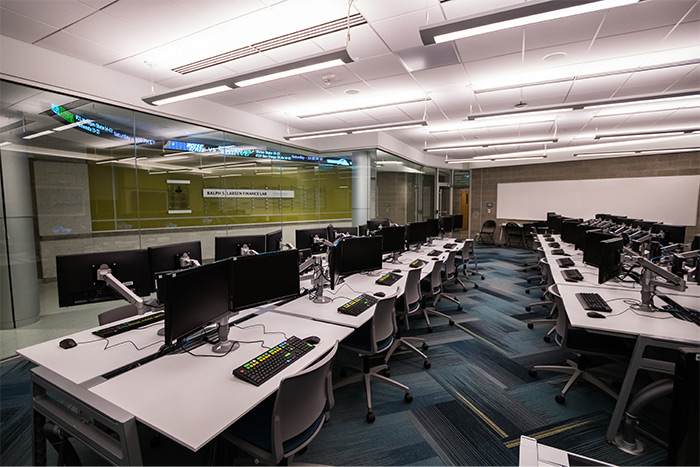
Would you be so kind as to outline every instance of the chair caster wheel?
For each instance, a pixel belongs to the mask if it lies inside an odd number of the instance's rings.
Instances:
[[[481,276],[481,280],[485,280],[485,277],[483,276]]]
[[[449,326],[453,326],[455,324],[453,320],[449,320]]]
[[[368,423],[372,423],[374,422],[376,418],[373,412],[369,411],[366,416],[366,420]]]
[[[429,349],[429,345],[428,344],[424,342],[422,345],[422,350],[427,350]]]
[[[534,377],[532,378],[537,377],[537,371],[532,369],[531,368],[528,372],[529,376]]]
[[[473,288],[478,289],[479,288],[478,284],[475,284],[475,287]]]
[[[460,311],[464,310],[463,309],[462,306],[459,306],[457,310]]]
[[[530,294],[530,290],[528,290],[526,289],[525,293],[528,294]]]
[[[433,331],[432,327],[428,327],[427,330],[428,333],[432,333]]]
[[[390,378],[391,374],[390,370],[387,369],[382,372],[385,377]]]
[[[531,312],[531,308],[530,306],[526,306],[525,309],[525,310],[529,312],[530,310]]]
[[[534,327],[533,323],[527,323],[527,328],[529,329],[533,329]],[[526,310],[528,311],[530,310],[527,310],[527,307]]]
[[[555,401],[559,404],[565,404],[565,396],[561,394],[557,394],[555,397]]]
[[[431,363],[430,362],[426,360],[423,365],[425,369],[429,369],[431,367]]]
[[[405,402],[408,403],[412,402],[413,398],[413,396],[408,392],[407,392],[404,397]]]
[[[531,282],[531,280],[527,280],[527,283],[530,284]]]
[[[545,336],[544,335],[543,340],[546,343],[550,343],[551,341],[551,340],[550,336]]]

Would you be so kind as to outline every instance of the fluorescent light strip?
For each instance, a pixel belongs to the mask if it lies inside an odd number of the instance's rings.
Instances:
[[[82,125],[87,124],[94,122],[94,120],[82,120],[80,121],[58,127],[53,129],[53,131],[58,132],[62,131]]]
[[[466,120],[470,123],[463,126],[450,128],[440,129],[429,131],[430,134],[435,134],[467,131],[475,129],[490,128],[504,126],[508,126],[520,124],[554,123],[555,119],[554,117],[544,118],[539,115],[529,115],[520,115],[504,116],[496,122],[492,122],[487,118],[476,121]]]
[[[0,142],[0,147],[6,146],[12,144],[12,142],[6,141],[2,142]]]
[[[420,97],[382,102],[380,103],[369,103],[358,105],[339,108],[322,110],[320,109],[316,111],[298,114],[296,118],[308,118],[320,116],[331,115],[339,113],[368,110],[385,107],[430,101],[431,97]]]
[[[31,135],[25,136],[22,139],[29,140],[42,136],[50,134],[54,132],[53,130],[44,130],[46,131],[39,132]]]
[[[586,153],[576,153],[572,155],[575,157],[594,157],[615,156],[638,155],[655,155],[672,154],[685,152],[700,151],[700,147],[686,147],[688,148],[665,149],[655,149],[632,151],[618,151],[608,152]]]
[[[152,104],[158,106],[186,100],[194,98],[201,97],[226,91],[234,89],[226,85],[221,85],[210,88],[191,92],[170,97],[153,101]]]
[[[425,45],[434,43],[430,41],[431,36],[435,44],[488,33],[571,16],[637,3],[640,0],[606,0],[575,2],[571,0],[567,2],[543,2],[493,14],[480,18],[473,18],[459,22],[445,25],[434,26],[420,31]],[[575,6],[554,9],[559,5],[568,3],[579,3]],[[451,30],[448,32],[440,34],[441,28]],[[489,21],[484,24],[484,20]]]
[[[149,158],[146,157],[126,157],[128,158],[114,159],[104,160],[96,162],[96,165],[99,165],[111,163],[124,163],[134,161],[138,162],[139,161],[144,160]]]
[[[472,144],[464,144],[449,146],[424,148],[424,152],[436,152],[448,150],[456,150],[474,148],[504,146],[512,145],[535,144],[556,143],[559,138],[535,138],[531,139],[502,141],[486,141],[476,142]]]
[[[693,132],[698,130],[668,130],[670,131],[650,132],[644,132],[613,134],[600,134],[596,135],[594,139],[598,140],[631,137],[654,137],[675,136],[693,133]]]
[[[568,107],[569,106],[560,108],[539,110],[534,109],[531,111],[525,110],[510,112],[506,112],[499,114],[495,114],[477,115],[468,117],[469,121],[475,120],[488,121],[499,120],[505,118],[510,118],[518,116],[527,116],[529,117],[536,116],[540,117],[544,115],[549,115],[572,111],[574,110],[574,106]]]
[[[333,60],[306,66],[290,70],[283,71],[245,80],[234,82],[235,86],[240,87],[245,87],[266,82],[284,78],[301,74],[342,65],[346,62],[338,58]]]
[[[529,157],[507,158],[502,158],[496,159],[494,158],[490,159],[490,162],[514,161],[532,160],[545,159],[548,157],[546,156],[531,156],[533,157]]]
[[[403,122],[388,124],[382,124],[373,126],[369,126],[349,128],[329,130],[317,132],[302,133],[298,134],[284,136],[284,138],[290,141],[305,139],[320,138],[334,136],[342,136],[352,134],[356,134],[372,132],[387,131],[411,128],[422,126],[427,126],[427,121],[419,121]]]
[[[587,110],[596,109],[600,109],[596,115],[597,117],[604,116],[609,116],[624,115],[634,113],[675,110],[700,107],[700,100],[697,96],[692,98],[686,97],[674,99],[659,99],[659,101],[649,102],[638,102],[616,103],[605,105],[596,105],[583,107]]]

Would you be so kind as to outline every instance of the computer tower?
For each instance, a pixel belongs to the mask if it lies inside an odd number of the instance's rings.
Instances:
[[[676,362],[672,400],[667,461],[668,465],[700,465],[700,354],[697,348],[681,348]]]

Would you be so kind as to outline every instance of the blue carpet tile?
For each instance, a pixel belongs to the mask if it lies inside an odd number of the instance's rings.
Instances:
[[[411,318],[409,329],[402,329],[402,335],[425,338],[431,369],[424,369],[422,358],[408,349],[399,349],[390,360],[390,377],[409,387],[414,401],[405,403],[403,390],[377,383],[372,383],[372,399],[376,422],[366,423],[367,403],[363,384],[348,385],[335,391],[335,405],[327,422],[305,452],[295,458],[296,462],[335,465],[518,465],[519,437],[524,434],[539,439],[542,443],[619,465],[665,465],[670,398],[659,400],[642,413],[638,436],[646,448],[641,456],[628,455],[605,441],[607,424],[614,407],[614,400],[586,381],[573,386],[567,395],[565,404],[557,404],[554,400],[569,376],[540,370],[535,378],[527,372],[533,365],[562,364],[575,356],[561,350],[553,338],[549,344],[542,340],[552,324],[539,324],[529,330],[526,325],[529,320],[548,316],[549,308],[540,305],[527,312],[524,307],[540,299],[542,291],[525,294],[525,289],[536,284],[526,281],[538,271],[523,271],[524,265],[535,262],[536,256],[529,250],[498,247],[477,247],[478,267],[485,280],[474,274],[468,277],[476,283],[466,283],[466,293],[459,284],[449,284],[444,291],[455,296],[463,307],[460,312],[456,304],[444,299],[437,304],[438,311],[447,314],[455,323],[438,316],[430,316],[431,333],[421,317]],[[31,400],[29,396],[29,363],[11,363],[0,367],[2,388],[0,465],[31,465]],[[166,440],[154,443],[152,433],[143,426],[144,463],[190,464],[209,463],[207,453],[189,454]],[[334,365],[334,378],[340,376],[340,368],[347,364],[362,365],[356,354],[339,352]],[[83,464],[105,463],[86,450],[79,450]],[[250,464],[254,460],[234,450],[237,464]],[[383,358],[373,358],[371,364],[382,364]]]

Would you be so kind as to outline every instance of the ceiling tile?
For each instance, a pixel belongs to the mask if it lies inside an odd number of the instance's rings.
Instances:
[[[406,70],[394,54],[389,53],[375,57],[361,60],[347,64],[346,67],[356,75],[362,79],[367,81],[372,79],[381,78],[403,74],[406,74]]]
[[[168,0],[151,0],[145,1],[133,0],[129,1],[121,0],[111,4],[100,11],[123,22],[131,28],[140,31],[139,37],[149,43],[155,41],[161,44],[177,39],[209,27],[207,22],[194,16],[190,12]],[[143,34],[144,30],[149,34]]]
[[[79,2],[88,6],[96,10],[103,8],[113,2],[115,0],[78,0]]]
[[[698,66],[680,79],[667,89],[667,92],[674,92],[697,89],[700,82],[700,66]]]
[[[418,93],[423,91],[413,78],[407,74],[405,75],[399,75],[387,78],[380,78],[368,81],[367,83],[375,93],[383,92],[396,94],[407,93]]]
[[[89,15],[95,11],[93,8],[74,0],[34,0],[30,1],[22,0],[3,0],[2,7],[31,18],[35,20],[58,28],[62,28]]]
[[[567,97],[566,102],[582,102],[586,101],[612,98],[615,92],[630,76],[630,74],[618,74],[620,75],[582,79],[578,79],[573,82],[571,88]]]
[[[57,28],[32,19],[28,17],[4,8],[0,8],[0,30],[4,36],[10,37],[25,42],[32,43],[49,34],[57,30]]]
[[[696,65],[686,65],[686,66],[639,72],[634,73],[623,85],[620,90],[616,93],[616,97],[663,93],[668,88],[698,66]]]
[[[460,58],[464,62],[470,62],[516,53],[520,53],[522,49],[522,31],[519,29],[509,29],[498,33],[498,38],[497,40],[490,34],[476,36],[455,41]]]
[[[376,56],[385,54],[390,51],[388,47],[372,28],[369,24],[351,28],[350,40],[347,45],[348,52],[353,59],[358,60],[364,60]]]
[[[607,15],[599,33],[600,37],[614,36],[625,33],[655,28],[664,25],[668,26],[667,32],[696,4],[696,0],[675,0],[671,1],[645,1],[635,4],[611,9],[607,11]],[[694,20],[698,19],[696,12]]]
[[[36,44],[41,47],[99,65],[103,65],[118,59],[122,57],[122,53],[101,45],[84,39],[64,31],[58,31],[58,32],[42,40]]]
[[[382,38],[385,43],[394,51],[415,47],[419,47],[423,45],[419,33],[419,27],[425,25],[441,21],[439,6],[428,9],[429,17],[428,22],[426,22],[426,11],[418,11],[372,23],[373,27]],[[395,5],[395,2],[374,2],[380,4]]]
[[[453,20],[460,19],[464,17],[478,16],[482,16],[491,11],[509,7],[519,7],[526,0],[489,0],[487,6],[480,2],[470,1],[449,1],[441,4],[447,20]]]
[[[443,21],[442,12],[438,9],[435,11],[439,4],[438,0],[412,0],[390,1],[362,0],[356,0],[353,5],[365,18],[372,22],[375,22],[412,12],[421,11],[425,17],[425,10],[429,9],[431,17],[435,12],[435,19],[431,18],[431,22]]]
[[[295,94],[301,92],[318,90],[318,87],[322,85],[321,83],[315,84],[301,76],[293,76],[287,78],[271,81],[265,84],[268,86],[286,94]]]
[[[573,42],[586,41],[591,41],[595,36],[599,26],[605,15],[605,12],[593,12],[555,20],[529,25],[524,28],[524,36],[525,46],[527,50],[546,47],[550,47]],[[493,40],[497,40],[496,36]]]
[[[191,0],[171,0],[193,15],[213,25],[227,20],[245,15],[266,7],[266,5],[257,0],[198,0],[194,2]]]
[[[324,51],[312,41],[303,41],[282,47],[263,52],[263,54],[272,60],[278,63],[283,63],[298,60],[310,56],[318,54]]]
[[[87,19],[76,23],[67,28],[65,31],[91,42],[94,42],[121,52],[126,56],[160,45],[163,41],[158,34],[148,35],[143,35],[141,30],[135,28],[132,23],[115,18],[102,12],[96,12]]]
[[[442,86],[456,84],[460,84],[464,86],[469,82],[462,64],[459,64],[432,69],[413,72],[412,74],[421,86],[427,91]]]

